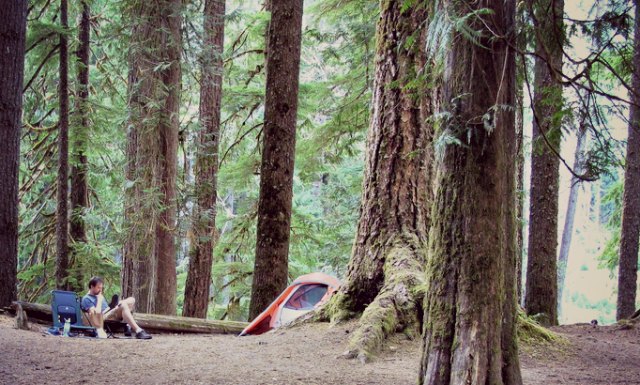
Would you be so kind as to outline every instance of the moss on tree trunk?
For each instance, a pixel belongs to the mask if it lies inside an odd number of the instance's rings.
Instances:
[[[457,20],[475,11],[490,9],[488,16],[473,15],[468,21],[469,27],[482,32],[478,42],[471,41],[454,29],[446,62],[443,97],[444,109],[449,112],[438,133],[458,140],[443,147],[438,166],[437,190],[433,206],[430,239],[423,349],[419,384],[521,384],[516,333],[516,298],[515,169],[515,66],[514,53],[515,1],[451,1],[444,2],[448,20]]]
[[[136,306],[145,312],[161,314],[176,314],[176,265],[174,241],[176,208],[175,204],[181,68],[180,63],[181,35],[181,2],[177,0],[161,0],[151,2],[137,1],[130,4],[130,17],[135,19],[130,50],[129,97],[128,157],[126,190],[127,198],[125,203],[128,232],[124,247],[122,288],[125,296],[136,296]]]
[[[433,91],[424,88],[430,76],[423,51],[425,31],[423,27],[429,13],[424,4],[417,3],[403,9],[403,2],[392,0],[381,1],[381,17],[377,26],[376,67],[373,94],[373,112],[368,136],[360,218],[345,284],[323,312],[334,321],[350,318],[363,312],[358,328],[351,339],[348,356],[366,359],[379,350],[388,335],[397,331],[403,331],[412,336],[419,335],[423,279],[429,221],[428,209],[431,197],[432,130],[426,119],[431,116]]]

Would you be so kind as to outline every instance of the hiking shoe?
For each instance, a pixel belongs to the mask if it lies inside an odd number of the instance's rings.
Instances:
[[[131,327],[127,324],[125,327],[124,336],[129,337],[133,336],[132,335],[132,332]]]
[[[140,331],[136,333],[136,339],[150,339],[153,337],[147,333],[147,332],[142,329]]]
[[[108,306],[109,306],[110,309],[113,309],[118,305],[119,301],[119,296],[116,294],[115,293],[112,297],[111,301]]]

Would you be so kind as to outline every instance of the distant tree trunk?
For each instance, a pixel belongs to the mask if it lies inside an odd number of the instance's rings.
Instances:
[[[79,29],[79,46],[77,52],[78,89],[76,99],[76,117],[75,132],[73,136],[73,146],[71,176],[71,210],[70,233],[71,239],[74,244],[73,251],[73,264],[77,267],[80,263],[78,250],[86,241],[86,237],[84,215],[88,205],[87,157],[85,152],[89,129],[89,107],[88,103],[89,87],[90,26],[90,7],[86,1],[82,1],[82,11]],[[74,286],[76,290],[82,288],[82,278],[76,273],[76,282]]]
[[[68,151],[69,103],[68,80],[68,47],[66,35],[60,33],[59,96],[58,152],[57,201],[56,228],[56,248],[57,252],[56,277],[56,285],[57,289],[71,290],[69,279],[69,257],[68,234],[69,229],[68,212],[68,184],[69,178]],[[60,20],[62,28],[68,29],[68,17],[67,0],[60,0]]]
[[[271,3],[272,16],[269,29],[268,52],[266,66],[267,75],[262,157],[258,214],[256,253],[249,316],[251,320],[261,313],[287,285],[288,277],[288,258],[294,165],[300,54],[301,46],[301,31],[303,0],[282,0]]]
[[[216,212],[218,157],[222,89],[224,28],[225,0],[206,0],[204,10],[204,31],[201,76],[200,105],[200,126],[196,159],[196,197],[192,229],[193,241],[190,247],[190,258],[184,298],[183,316],[206,318],[211,280],[213,250],[216,239],[216,229],[215,224]]]
[[[570,190],[560,248],[558,259],[558,313],[560,314],[562,310],[562,299],[565,281],[570,247],[574,230],[574,222],[579,192],[581,186],[580,179],[574,176],[571,180]],[[587,133],[584,120],[580,125],[577,135],[576,149],[573,170],[578,174],[584,173],[585,150],[588,139],[586,135]]]
[[[8,306],[17,299],[18,224],[18,198],[19,182],[18,178],[20,151],[20,135],[22,104],[22,93],[24,69],[27,1],[9,1],[0,8],[0,49],[4,54],[0,55],[0,140],[2,147],[0,154],[0,219],[0,279],[0,307]]]
[[[516,199],[516,251],[517,255],[516,262],[516,294],[519,304],[521,304],[523,283],[522,280],[523,272],[522,270],[524,258],[524,208],[525,199],[524,182],[524,165],[525,161],[524,152],[524,137],[523,104],[517,104],[516,111],[516,177]],[[518,103],[523,103],[522,92],[518,97]]]
[[[489,16],[470,20],[472,29],[483,31],[478,45],[456,32],[447,58],[444,83],[444,107],[451,115],[444,123],[439,134],[453,136],[461,144],[448,144],[443,150],[438,175],[437,191],[433,207],[425,309],[424,341],[419,384],[521,384],[515,328],[516,305],[515,162],[515,133],[514,110],[498,106],[515,106],[515,64],[514,53],[515,1],[490,0],[476,1],[449,0],[445,4],[452,20],[474,11],[488,8],[494,12]]]
[[[526,313],[530,315],[542,314],[541,322],[553,325],[557,324],[557,273],[556,262],[557,254],[559,159],[555,152],[559,152],[561,141],[561,117],[559,117],[563,105],[562,90],[558,73],[562,68],[563,44],[564,40],[563,21],[564,0],[537,0],[531,4],[535,17],[534,24],[536,28],[536,48],[533,109],[534,113],[530,203],[529,238],[525,302]]]
[[[627,318],[636,311],[637,273],[640,231],[640,100],[640,4],[634,0],[635,10],[634,49],[631,98],[630,115],[628,130],[625,176],[623,200],[618,282],[618,290],[616,320]]]
[[[176,314],[176,263],[174,237],[176,223],[176,187],[179,103],[180,99],[181,0],[161,0],[151,2],[139,1],[132,6],[133,29],[130,58],[130,108],[128,155],[136,159],[128,159],[127,178],[127,194],[136,194],[128,198],[126,207],[132,210],[128,217],[130,229],[124,248],[123,267],[134,271],[123,271],[123,292],[137,296],[136,308],[143,312],[162,314]]]
[[[516,250],[517,254],[516,275],[516,291],[519,304],[522,297],[522,268],[524,255],[523,251],[524,243],[524,204],[525,200],[524,183],[524,166],[525,162],[524,139],[524,94],[523,90],[524,82],[524,73],[527,69],[524,57],[520,60],[516,60],[517,65],[516,96],[515,124],[516,136],[516,187]],[[520,32],[518,38],[518,48],[521,49],[526,45],[522,41],[524,33]],[[516,18],[520,22],[521,18]],[[524,25],[520,28],[524,29]]]
[[[140,210],[138,199],[140,192],[140,183],[135,183],[136,175],[138,136],[138,126],[141,118],[140,114],[141,110],[133,107],[139,105],[138,94],[136,84],[136,71],[134,67],[133,54],[129,52],[128,92],[129,122],[127,129],[127,140],[125,173],[124,222],[128,227],[124,244],[121,277],[122,298],[133,297],[139,297],[143,293],[138,281],[139,263],[136,254],[138,250],[138,241],[141,237],[141,226],[137,225],[135,221]]]

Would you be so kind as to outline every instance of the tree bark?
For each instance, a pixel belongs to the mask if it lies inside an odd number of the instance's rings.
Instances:
[[[190,247],[190,259],[184,297],[183,316],[206,318],[211,282],[211,271],[214,245],[217,237],[215,223],[216,214],[217,182],[218,167],[223,64],[222,59],[224,39],[225,0],[206,0],[204,11],[204,31],[201,76],[200,107],[200,130],[198,134],[198,141],[196,165],[196,194],[197,198],[192,227],[193,241]]]
[[[70,195],[71,209],[70,236],[73,243],[73,266],[81,265],[79,259],[81,254],[79,250],[86,241],[86,235],[84,215],[88,207],[88,191],[86,146],[89,130],[89,107],[88,103],[89,91],[90,23],[90,7],[86,1],[82,1],[82,10],[79,29],[79,46],[76,53],[77,57],[78,86],[76,100],[76,121],[74,125],[75,132],[73,138],[73,146],[71,174],[71,191]],[[77,271],[74,278],[76,282],[73,286],[76,291],[82,288],[83,279]]]
[[[616,320],[627,318],[636,311],[637,274],[640,232],[640,101],[640,45],[640,4],[634,0],[635,10],[634,43],[634,49],[631,98],[630,115],[628,130],[627,147],[623,200],[618,282],[618,290]]]
[[[332,301],[330,315],[333,321],[349,318],[363,311],[358,328],[351,339],[348,355],[365,360],[380,348],[389,334],[402,330],[409,335],[419,336],[422,294],[418,288],[423,282],[424,267],[429,224],[429,205],[432,199],[431,166],[433,158],[431,125],[426,123],[433,110],[433,90],[425,88],[432,75],[427,69],[424,48],[426,30],[424,26],[430,13],[426,4],[416,4],[403,10],[403,1],[385,0],[381,2],[381,15],[377,27],[376,69],[373,90],[373,110],[368,136],[359,223],[344,285]],[[423,85],[417,88],[410,86],[419,82]],[[416,39],[412,45],[410,39]]]
[[[56,288],[70,291],[71,287],[69,280],[69,257],[68,234],[69,229],[68,210],[68,188],[69,174],[68,153],[69,103],[68,80],[68,49],[67,38],[65,34],[60,34],[60,59],[59,72],[60,76],[59,89],[58,157],[57,194],[56,233],[56,249],[57,253],[56,264]],[[68,17],[67,0],[60,0],[60,17],[61,27],[66,30],[68,26]]]
[[[515,119],[516,141],[516,238],[517,251],[516,280],[517,281],[516,288],[518,303],[522,303],[523,273],[522,269],[524,260],[524,232],[525,228],[524,213],[525,194],[524,187],[524,169],[525,161],[524,138],[524,89],[527,67],[526,59],[524,53],[516,56],[516,102]],[[517,46],[518,50],[523,52],[526,50],[527,40],[526,24],[524,8],[516,10]]]
[[[563,44],[564,40],[563,21],[564,0],[538,0],[531,5],[534,16],[536,47],[533,111],[534,111],[532,161],[530,199],[529,238],[525,302],[526,314],[533,315],[542,314],[540,321],[544,324],[557,325],[557,272],[556,263],[557,255],[559,159],[556,153],[560,150],[561,136],[562,85],[558,82],[559,72],[562,68]]]
[[[515,134],[514,109],[501,106],[515,106],[515,59],[513,47],[515,43],[515,1],[484,0],[480,1],[450,1],[444,3],[450,19],[454,20],[475,10],[490,9],[492,14],[469,20],[471,29],[483,31],[478,44],[455,32],[447,58],[443,91],[446,111],[451,115],[443,123],[439,135],[447,135],[457,139],[460,143],[446,145],[440,158],[435,201],[433,206],[425,310],[424,341],[419,384],[521,384],[515,328],[516,306],[515,161]]]
[[[151,2],[140,1],[132,5],[133,26],[130,59],[129,108],[130,112],[128,142],[127,190],[129,197],[126,201],[126,207],[132,211],[128,216],[130,226],[124,249],[123,266],[123,291],[127,294],[133,294],[137,299],[136,306],[145,312],[163,314],[176,314],[176,264],[174,238],[176,217],[176,182],[180,92],[181,4],[180,0],[163,0]]]
[[[571,180],[570,190],[560,248],[558,259],[558,313],[560,314],[562,310],[562,300],[566,275],[569,254],[574,228],[574,222],[579,192],[581,187],[580,180],[574,176]],[[573,169],[578,174],[584,173],[585,150],[587,142],[585,122],[583,120],[580,125],[577,135],[576,152],[575,152]]]
[[[249,316],[251,320],[261,313],[278,295],[286,287],[288,279],[288,252],[289,246],[296,131],[303,3],[303,0],[283,0],[271,3],[272,16],[269,28],[268,53],[266,63],[266,93],[263,138],[263,147],[259,196],[256,253]]]
[[[140,226],[134,225],[135,213],[139,212],[137,198],[139,194],[139,183],[135,183],[136,175],[137,153],[137,134],[138,130],[137,123],[140,119],[137,109],[129,107],[129,119],[130,123],[127,128],[127,141],[126,154],[124,200],[124,222],[128,226],[123,247],[123,256],[121,274],[121,285],[123,298],[136,296],[140,293],[137,274],[139,266],[137,262],[136,252],[138,248],[137,240],[140,238]],[[130,58],[128,80],[128,106],[135,106],[139,103],[136,90],[134,86],[136,79],[133,62],[130,52]]]
[[[24,70],[27,5],[27,1],[12,1],[3,5],[0,9],[0,49],[4,54],[0,56],[0,142],[4,145],[0,155],[0,210],[0,267],[0,307],[10,305],[17,297],[18,228],[18,199],[19,181],[18,177],[20,152],[20,136],[22,105],[22,90]]]

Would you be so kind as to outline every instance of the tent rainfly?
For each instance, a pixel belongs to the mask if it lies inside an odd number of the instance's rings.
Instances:
[[[341,283],[338,279],[323,273],[311,273],[299,277],[289,286],[257,317],[240,333],[241,337],[249,334],[258,335],[287,324],[318,307],[327,301],[331,296],[340,287]]]

